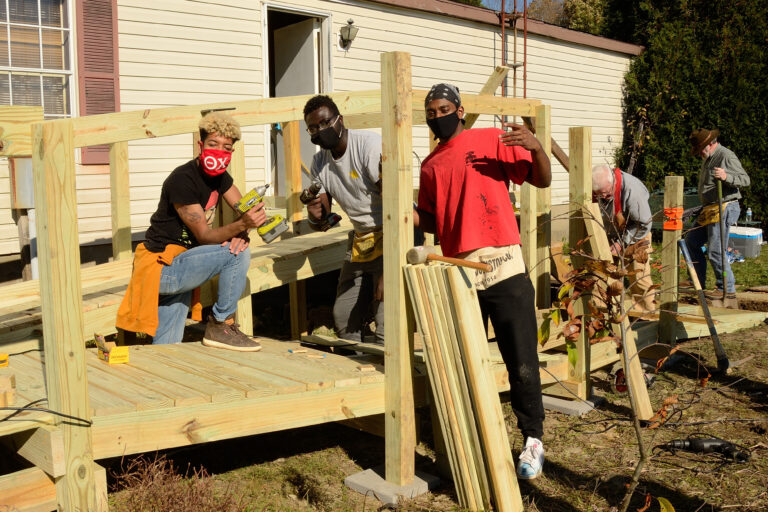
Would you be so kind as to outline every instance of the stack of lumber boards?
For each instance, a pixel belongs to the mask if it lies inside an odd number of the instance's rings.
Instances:
[[[504,418],[491,369],[492,363],[475,288],[463,271],[457,267],[445,265],[407,265],[404,269],[418,328],[422,338],[427,369],[460,505],[471,510],[489,510],[492,503],[495,510],[502,512],[523,510]]]

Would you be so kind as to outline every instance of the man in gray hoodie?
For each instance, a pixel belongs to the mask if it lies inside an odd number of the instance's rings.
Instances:
[[[695,228],[688,232],[685,238],[701,286],[706,290],[706,262],[704,246],[715,275],[716,285],[715,296],[722,296],[724,273],[727,298],[735,299],[735,280],[727,258],[723,269],[717,190],[717,179],[722,182],[723,223],[724,227],[724,246],[728,244],[730,226],[735,225],[740,215],[739,201],[741,194],[739,189],[750,185],[750,179],[736,155],[730,150],[718,143],[719,130],[696,129],[690,136],[691,154],[702,158],[703,162],[699,173],[698,194],[703,208],[697,219]]]
[[[648,201],[649,193],[644,184],[637,178],[617,168],[613,169],[604,165],[594,166],[592,171],[593,181],[593,199],[598,200],[603,217],[603,221],[614,257],[624,253],[624,249],[643,240],[648,240],[648,253],[650,250],[652,215]],[[649,258],[632,259],[631,268],[635,273],[629,278],[634,307],[640,313],[654,311],[657,307],[651,290],[652,282]]]

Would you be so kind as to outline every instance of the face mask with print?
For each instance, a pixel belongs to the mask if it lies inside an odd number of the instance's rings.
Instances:
[[[232,158],[232,152],[224,150],[209,148],[203,148],[200,154],[200,161],[203,168],[204,172],[210,176],[217,176],[225,172]]]
[[[427,119],[427,124],[438,139],[445,140],[449,139],[455,132],[460,120],[456,111],[453,112],[453,113],[431,119]]]

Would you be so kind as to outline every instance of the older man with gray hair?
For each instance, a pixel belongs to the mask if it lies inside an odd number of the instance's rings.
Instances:
[[[614,256],[619,256],[628,246],[647,239],[650,253],[652,215],[648,201],[649,193],[644,184],[637,178],[617,168],[613,169],[605,165],[593,166],[592,175],[593,199],[599,202],[605,228]],[[630,278],[630,288],[637,310],[644,312],[656,310],[654,295],[650,290],[652,283],[649,258],[641,258],[641,262],[633,258],[631,262],[631,270],[635,272]]]

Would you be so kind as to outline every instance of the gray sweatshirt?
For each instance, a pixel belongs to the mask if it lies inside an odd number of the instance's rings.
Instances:
[[[723,168],[727,174],[727,178],[722,184],[723,201],[730,201],[742,198],[738,188],[748,187],[751,181],[736,155],[720,143],[713,152],[702,164],[699,175],[698,191],[699,199],[703,205],[717,204],[717,181],[714,177],[714,169],[718,167]]]
[[[609,240],[614,241],[620,239],[625,246],[638,242],[647,236],[651,229],[652,223],[652,215],[648,201],[649,193],[644,184],[637,178],[622,171],[621,194],[621,210],[626,220],[625,232],[617,233],[614,222],[614,199],[600,200],[600,206],[603,216],[604,223]]]

